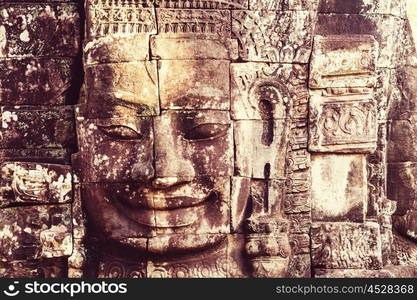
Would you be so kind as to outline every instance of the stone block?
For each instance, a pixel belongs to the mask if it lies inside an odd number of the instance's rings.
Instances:
[[[312,225],[311,237],[312,241],[312,266],[315,268],[338,269],[380,269],[382,266],[382,256],[379,224],[369,222],[364,224],[340,223],[316,223]]]
[[[314,221],[343,222],[341,221],[363,222],[365,217],[367,193],[366,161],[364,155],[336,155],[326,154],[324,155],[313,155],[311,168],[312,176],[312,182],[311,186],[312,192],[312,217]]]
[[[75,146],[75,135],[74,112],[72,107],[66,106],[49,107],[39,106],[16,106],[12,107],[1,107],[1,115],[2,127],[0,130],[2,138],[2,142],[0,148],[23,149],[55,149],[71,148]]]
[[[78,55],[80,46],[80,22],[78,6],[74,4],[36,3],[5,3],[0,10],[1,19],[0,26],[0,57],[12,58],[23,57],[37,57],[41,56],[58,57],[74,57]]]
[[[0,227],[2,233],[0,238],[2,246],[0,254],[0,260],[5,261],[25,260],[60,257],[72,255],[72,243],[71,204],[65,204],[63,205],[21,206],[0,209],[0,214],[1,218]]]
[[[89,118],[107,118],[130,115],[133,116],[153,116],[159,114],[158,81],[157,77],[156,62],[146,61],[141,62],[137,62],[106,64],[93,65],[86,68],[87,107]]]
[[[335,35],[331,36],[315,36],[312,57],[310,65],[310,77],[309,84],[310,88],[341,88],[364,87],[373,87],[376,83],[376,62],[378,55],[378,44],[373,36],[369,35]]]
[[[287,125],[288,121],[284,119],[278,120],[274,120],[244,120],[234,122],[235,158],[235,173],[240,176],[249,177],[260,179],[280,179],[285,178],[285,171],[286,163],[285,159],[287,151],[287,134],[288,130]]]
[[[15,105],[41,105],[48,106],[63,105],[66,101],[73,97],[76,91],[75,80],[75,71],[77,66],[74,60],[69,58],[52,58],[48,59],[44,58],[15,58],[17,59],[0,60],[0,68],[2,71],[0,74],[0,104],[12,106]]]
[[[154,118],[156,174],[157,177],[167,177],[192,178],[195,176],[233,176],[233,136],[229,113],[225,111],[205,110],[199,110],[177,111],[171,110],[162,112],[161,116]]]
[[[73,198],[72,181],[72,166],[31,163],[27,162],[6,162],[0,165],[1,169],[1,173],[0,180],[1,184],[0,195],[0,206],[23,204],[40,204],[65,203],[72,202]]]
[[[158,63],[159,82],[161,105],[161,109],[205,109],[228,110],[230,106],[230,91],[229,80],[224,80],[229,77],[229,62],[221,60],[188,60],[184,61],[174,60],[163,60]]]
[[[376,106],[372,97],[366,94],[361,95],[353,95],[334,97],[326,97],[318,96],[310,98],[309,133],[309,151],[314,152],[352,153],[371,152],[376,151],[377,133],[377,125]]]
[[[179,38],[171,37],[167,38],[156,35],[151,37],[151,54],[153,59],[170,60],[207,60],[211,59],[224,60],[234,60],[238,58],[238,44],[236,39],[205,39]]]

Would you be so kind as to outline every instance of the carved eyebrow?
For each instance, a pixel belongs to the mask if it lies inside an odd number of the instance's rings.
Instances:
[[[230,128],[230,124],[210,123],[205,123],[196,126],[189,130],[187,133],[183,135],[184,138],[190,141],[196,141],[194,142],[203,141],[207,141],[216,139],[222,137],[226,135],[229,128]]]
[[[123,125],[97,125],[98,129],[103,133],[108,136],[115,139],[126,140],[135,140],[142,139],[144,136],[137,131],[130,127]]]

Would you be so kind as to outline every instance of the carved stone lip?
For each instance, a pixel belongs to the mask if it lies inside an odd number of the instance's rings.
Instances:
[[[195,207],[212,198],[217,193],[211,189],[201,185],[198,185],[192,182],[181,184],[179,184],[166,188],[143,187],[136,190],[131,191],[128,195],[124,194],[124,197],[119,200],[131,208],[137,208],[153,210],[173,210],[183,208]]]
[[[157,228],[174,228],[190,226],[198,221],[203,216],[207,206],[218,199],[217,192],[211,191],[205,198],[179,197],[163,197],[159,198],[159,204],[155,205],[156,201],[142,201],[135,207],[125,205],[115,200],[115,206],[125,214],[129,218],[139,224],[150,227]],[[146,207],[143,203],[149,203]]]
[[[124,199],[125,203],[134,208],[138,208],[154,210],[173,210],[181,208],[186,208],[196,206],[200,204],[208,199],[211,193],[211,191],[208,196],[202,197],[176,196],[165,196],[161,195],[155,196],[152,192],[147,193],[142,193],[134,198]]]

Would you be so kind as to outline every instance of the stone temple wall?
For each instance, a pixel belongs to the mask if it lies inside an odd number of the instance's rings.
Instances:
[[[1,113],[0,144],[0,277],[222,277],[417,277],[417,260],[417,135],[417,56],[404,0],[41,0],[9,1],[0,0],[0,99]]]

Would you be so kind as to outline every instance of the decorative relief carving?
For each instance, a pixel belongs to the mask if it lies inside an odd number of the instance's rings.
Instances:
[[[52,203],[66,203],[72,201],[72,171],[70,166],[56,165],[50,165],[33,163],[13,162],[6,162],[1,165],[1,173],[0,202],[0,206],[21,203],[31,204]]]
[[[88,0],[87,6],[88,37],[93,37],[109,35],[114,35],[147,34],[156,33],[156,22],[154,10],[149,8],[143,8],[148,1],[128,1],[106,0]]]
[[[328,99],[314,98],[310,99],[310,112],[309,131],[310,135],[309,150],[315,152],[351,152],[355,150],[361,152],[375,151],[377,138],[376,115],[376,108],[373,99],[367,99],[365,95],[364,99],[352,99],[348,97],[344,98],[339,97],[335,99],[330,98]]]
[[[157,5],[162,8],[189,9],[243,9],[248,8],[248,0],[156,0]]]
[[[380,228],[379,224],[370,222],[362,224],[342,223],[316,223],[312,225],[311,233],[312,245],[312,263],[313,267],[335,269],[359,269],[363,268],[370,269],[380,269],[382,266],[382,256],[380,236]]]
[[[230,26],[231,22],[231,15],[229,10],[206,10],[198,9],[188,10],[166,9],[157,9],[158,30],[160,35],[174,35],[179,37],[184,36],[191,36],[195,37],[202,36],[205,38],[209,38],[210,36],[218,38],[230,38],[230,34],[231,30]]]
[[[34,3],[3,3],[0,9],[0,13],[2,17],[0,20],[0,58],[36,57],[73,57],[77,56],[80,45],[80,22],[78,10],[78,6],[74,4]]]
[[[312,27],[313,17],[309,12],[301,12],[289,11],[285,12],[267,11],[232,11],[232,28],[233,36],[239,40],[239,57],[245,61],[277,62],[286,63],[307,63],[311,52],[312,42]],[[294,33],[289,35],[288,32]]]
[[[47,205],[27,206],[4,208],[0,209],[0,214],[2,222],[0,226],[0,231],[9,233],[1,236],[0,241],[1,247],[0,256],[0,260],[5,261],[27,260],[68,256],[72,253],[71,205],[66,204],[62,205]]]
[[[315,36],[310,73],[310,88],[317,88],[373,87],[376,83],[375,71],[378,54],[378,44],[372,35],[336,35],[334,36]]]
[[[288,265],[291,253],[291,249],[288,237],[288,222],[284,219],[277,215],[272,217],[252,217],[247,220],[247,229],[249,234],[247,237],[245,249],[248,256],[249,256],[252,267],[252,276],[259,278],[281,278],[287,276]]]
[[[231,64],[231,111],[233,119],[240,120],[285,119],[291,115],[291,109],[294,115],[299,113],[298,104],[308,102],[307,77],[307,68],[301,65],[270,64],[264,63],[251,63],[235,63]]]

